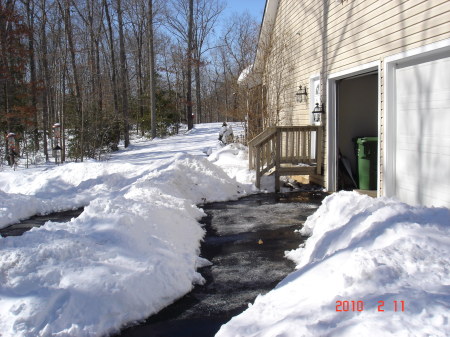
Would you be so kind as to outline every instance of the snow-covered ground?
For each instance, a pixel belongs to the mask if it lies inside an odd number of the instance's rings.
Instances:
[[[250,183],[241,183],[232,178],[212,161],[220,162],[225,157],[232,161],[236,157],[235,176],[241,170],[248,172],[244,159],[246,149],[234,144],[221,149],[217,141],[220,124],[198,125],[187,134],[153,141],[140,141],[114,155],[108,162],[71,163],[55,167],[51,165],[15,171],[7,170],[0,173],[0,227],[5,226],[38,213],[47,213],[86,206],[82,215],[68,223],[48,223],[40,228],[35,228],[20,237],[0,238],[0,337],[39,336],[99,336],[113,331],[128,322],[142,319],[158,311],[189,291],[195,284],[204,281],[195,269],[207,262],[198,257],[200,243],[205,232],[197,222],[204,214],[196,205],[206,201],[220,201],[237,198],[253,191]],[[210,161],[205,154],[220,149]]]
[[[161,309],[202,281],[195,269],[208,262],[198,258],[200,241],[205,233],[197,221],[203,213],[196,205],[203,202],[232,199],[254,192],[254,173],[247,171],[246,148],[239,145],[217,147],[217,135],[221,124],[204,124],[184,135],[151,141],[135,141],[132,146],[115,154],[108,162],[71,163],[56,167],[46,166],[13,172],[8,170],[0,173],[0,227],[35,214],[86,206],[81,216],[68,223],[48,223],[21,236],[0,239],[0,336],[101,336],[130,321],[141,319]],[[259,296],[247,310],[222,327],[218,336],[450,336],[450,209],[413,207],[391,199],[374,199],[351,192],[342,192],[328,197],[316,213],[310,217],[301,232],[310,236],[305,246],[286,254],[297,263],[297,269],[268,294]]]
[[[450,336],[450,210],[445,208],[414,207],[389,199],[375,199],[352,192],[341,192],[326,198],[316,213],[309,217],[300,233],[311,236],[301,248],[287,253],[287,257],[297,262],[297,269],[268,294],[258,297],[246,311],[233,319],[218,332],[217,337],[260,336],[331,336],[335,337],[360,336]]]

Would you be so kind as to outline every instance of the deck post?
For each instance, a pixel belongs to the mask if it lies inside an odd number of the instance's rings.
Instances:
[[[255,148],[256,154],[256,186],[259,190],[260,188],[260,183],[261,177],[260,168],[261,170],[260,163],[260,148],[258,147]]]
[[[281,151],[281,133],[278,129],[276,135],[276,156],[275,161],[276,159],[275,166],[275,191],[277,194],[280,190],[280,171]]]

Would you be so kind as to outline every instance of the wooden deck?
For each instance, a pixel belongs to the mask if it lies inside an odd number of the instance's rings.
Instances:
[[[278,193],[280,189],[280,176],[303,175],[321,175],[322,167],[322,136],[323,128],[319,126],[279,126],[268,128],[249,142],[249,168],[256,170],[256,186],[260,188],[261,177],[268,172],[273,172],[275,175],[275,189]]]

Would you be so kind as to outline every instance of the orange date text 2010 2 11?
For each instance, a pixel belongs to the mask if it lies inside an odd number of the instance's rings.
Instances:
[[[364,311],[365,306],[364,301],[336,301],[336,312],[360,312]],[[401,300],[401,301],[394,300],[392,303],[381,300],[377,302],[377,311],[380,312],[390,311],[399,312],[405,312],[405,301]]]

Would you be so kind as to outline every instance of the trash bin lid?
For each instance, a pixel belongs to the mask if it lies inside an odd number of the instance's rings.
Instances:
[[[368,142],[378,142],[378,137],[359,137],[361,138],[357,138],[356,142],[359,144],[362,144]]]

